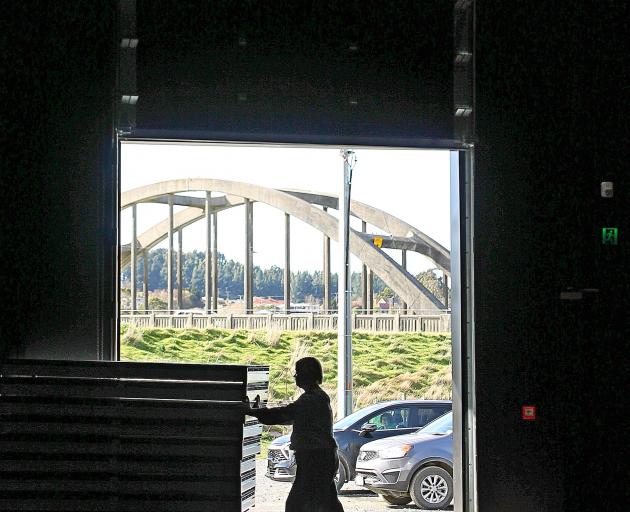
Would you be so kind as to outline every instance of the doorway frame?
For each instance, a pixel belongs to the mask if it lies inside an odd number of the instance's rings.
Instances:
[[[454,512],[477,512],[476,415],[474,315],[474,235],[473,202],[474,184],[474,145],[455,140],[352,138],[357,144],[317,137],[307,140],[262,140],[254,135],[243,135],[235,140],[234,134],[228,139],[222,139],[221,134],[207,134],[154,130],[138,130],[131,133],[119,134],[116,141],[117,189],[115,197],[120,198],[120,178],[122,169],[121,148],[122,143],[229,146],[234,147],[262,146],[266,147],[315,148],[368,150],[372,149],[393,150],[441,150],[450,152],[451,273],[452,302],[451,307],[452,385],[453,418]],[[117,234],[116,296],[120,294],[120,213],[118,207],[115,221]],[[113,360],[120,360],[119,310],[118,306],[114,323],[116,327],[110,352]]]

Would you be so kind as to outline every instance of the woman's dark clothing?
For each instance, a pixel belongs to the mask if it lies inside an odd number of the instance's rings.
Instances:
[[[336,451],[318,449],[320,450],[299,450],[295,452],[297,467],[296,477],[286,502],[285,512],[343,512],[343,508],[338,499],[334,479],[339,461]]]
[[[286,503],[285,512],[343,512],[343,508],[337,497],[334,478],[338,466],[337,447],[332,431],[332,412],[328,395],[321,388],[317,387],[303,393],[295,402],[283,407],[256,410],[255,415],[263,424],[293,424],[290,448],[295,451],[297,474]]]
[[[256,410],[256,415],[263,424],[292,424],[291,445],[291,450],[334,449],[336,453],[337,446],[332,433],[332,413],[329,396],[321,388],[317,388],[304,392],[295,402],[283,407]]]

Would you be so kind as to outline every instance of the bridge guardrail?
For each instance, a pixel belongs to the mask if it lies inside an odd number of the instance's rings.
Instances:
[[[300,331],[337,331],[338,319],[337,314],[302,313],[246,314],[205,314],[193,312],[180,312],[176,314],[155,313],[145,314],[141,313],[120,315],[121,323],[131,324],[141,328],[187,328],[206,329],[211,328],[232,329]],[[353,313],[352,318],[353,330],[371,332],[427,332],[432,333],[451,332],[451,315],[447,313],[427,315],[399,314],[369,314]]]

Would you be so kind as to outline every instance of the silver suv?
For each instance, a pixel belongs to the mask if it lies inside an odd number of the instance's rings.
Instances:
[[[452,403],[446,400],[397,400],[377,403],[361,409],[338,421],[333,426],[333,434],[338,447],[340,463],[335,481],[338,490],[348,481],[352,481],[355,476],[355,464],[361,446],[374,440],[410,434],[451,409]],[[269,447],[268,458],[267,477],[276,480],[292,481],[296,473],[295,457],[289,447],[291,437],[287,435],[274,440]]]
[[[443,509],[449,505],[453,497],[452,413],[451,411],[411,434],[373,441],[362,446],[357,459],[355,483],[377,493],[390,504],[404,505],[412,501],[421,509]]]

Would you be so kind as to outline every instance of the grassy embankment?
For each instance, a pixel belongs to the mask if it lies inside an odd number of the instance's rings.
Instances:
[[[322,362],[325,375],[324,387],[331,397],[335,411],[337,332],[298,332],[229,330],[165,329],[140,329],[123,325],[121,340],[121,356],[122,360],[180,362],[260,364],[270,365],[270,402],[280,402],[296,398],[299,394],[292,377],[296,360],[307,355],[315,356]],[[407,398],[451,399],[451,355],[450,336],[418,333],[353,333],[353,379],[355,409],[383,400]],[[282,429],[265,430],[265,442]]]

